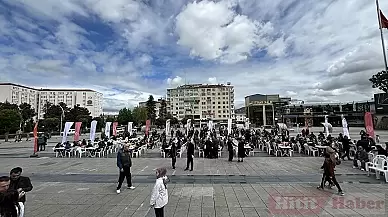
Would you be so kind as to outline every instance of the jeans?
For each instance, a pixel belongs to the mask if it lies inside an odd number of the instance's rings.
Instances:
[[[154,208],[155,212],[155,216],[158,217],[164,217],[164,207],[160,208]]]
[[[338,192],[342,192],[342,190],[338,182],[339,181],[337,181],[335,176],[332,176],[331,180],[333,184],[337,187],[338,191]],[[322,178],[321,185],[322,190],[324,187],[324,183],[328,177],[326,177],[325,173]]]
[[[120,173],[118,183],[117,190],[121,189],[122,184],[124,180],[124,178],[126,178],[128,186],[129,187],[133,186],[132,185],[131,176],[131,172],[130,167],[123,167],[123,172],[120,171]]]
[[[176,159],[176,157],[172,157],[172,168],[175,169]]]
[[[230,151],[229,152],[229,159],[227,160],[232,161],[233,159],[233,150],[232,150]]]

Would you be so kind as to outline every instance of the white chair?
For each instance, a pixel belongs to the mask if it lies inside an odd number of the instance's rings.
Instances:
[[[367,162],[366,165],[366,169],[368,173],[367,175],[370,176],[370,172],[373,170],[376,171],[374,170],[378,167],[379,163],[381,163],[382,160],[386,160],[386,157],[383,155],[376,155],[371,162]]]
[[[183,150],[182,152],[182,149],[178,149],[177,152],[177,156],[178,154],[180,159],[181,158]]]
[[[105,152],[106,147],[104,147],[104,148],[99,150],[98,152],[96,149],[95,155],[99,157],[100,159],[102,155],[103,157]]]
[[[204,158],[204,150],[200,148],[198,148],[199,150],[198,155],[199,153],[199,157],[201,157],[201,153],[203,158]]]
[[[275,145],[274,148],[274,153],[276,157],[281,156],[282,156],[282,152],[278,146],[279,145]]]
[[[375,158],[373,164],[374,164],[373,166],[369,166],[368,171],[368,177],[371,170],[374,170],[376,174],[376,179],[380,179],[380,173],[383,173],[385,177],[386,182],[388,182],[388,167],[387,160],[383,158]]]
[[[135,150],[137,151],[133,150],[132,153],[132,158],[136,157],[136,158],[140,156],[139,151],[140,150]]]
[[[312,155],[312,156],[316,157],[314,156],[318,156],[318,154],[319,150],[317,149],[315,149],[311,146],[307,146],[309,147],[309,151]]]
[[[76,152],[78,153],[79,157],[80,159],[84,153],[85,154],[86,154],[86,150],[80,147],[77,147]]]
[[[221,159],[222,151],[222,147],[219,147],[218,150],[218,157],[220,157]]]

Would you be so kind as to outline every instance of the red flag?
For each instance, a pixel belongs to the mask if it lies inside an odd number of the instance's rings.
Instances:
[[[74,141],[79,141],[80,131],[80,127],[81,129],[82,122],[76,122],[75,124],[75,128]]]
[[[146,120],[146,132],[145,132],[147,136],[148,136],[150,128],[150,124],[151,124],[150,120]]]
[[[33,131],[34,143],[34,153],[38,152],[38,120],[35,124]]]
[[[116,136],[117,134],[117,130],[118,122],[114,122],[113,125],[113,136]]]
[[[365,126],[367,133],[370,137],[374,138],[374,129],[372,116],[370,112],[366,112],[364,118]]]
[[[387,28],[388,30],[388,20],[384,15],[382,11],[380,9],[380,29],[383,28]]]

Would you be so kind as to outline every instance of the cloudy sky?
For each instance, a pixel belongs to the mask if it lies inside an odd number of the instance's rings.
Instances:
[[[372,90],[368,78],[383,67],[382,51],[374,0],[239,0],[99,0],[0,0],[0,82],[13,82],[38,87],[92,88],[105,94],[104,111],[114,111],[126,106],[134,106],[140,101],[146,100],[149,95],[164,96],[167,88],[187,83],[225,83],[229,81],[235,86],[237,107],[243,104],[244,96],[257,93],[289,96],[311,102],[322,101],[349,101],[368,100],[376,90]],[[381,1],[381,8],[388,16],[388,1]]]

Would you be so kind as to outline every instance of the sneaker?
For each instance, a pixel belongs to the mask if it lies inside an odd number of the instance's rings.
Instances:
[[[344,196],[345,195],[344,192],[340,191],[342,192],[338,192],[338,193],[340,196]]]
[[[121,192],[120,189],[116,190],[117,195],[118,194],[122,193]]]
[[[133,186],[129,186],[131,187],[127,187],[132,190],[136,188]]]
[[[357,169],[359,167],[353,166],[353,169]]]
[[[320,186],[318,186],[317,188],[318,190],[322,190],[324,189]]]
[[[363,168],[361,168],[361,171],[365,171],[365,169]]]

